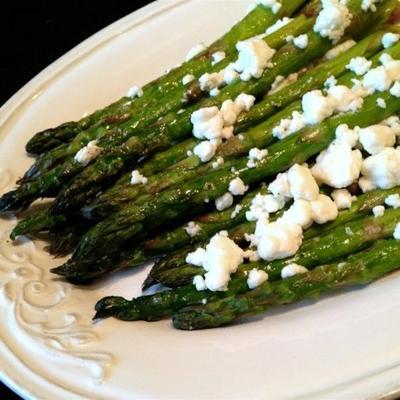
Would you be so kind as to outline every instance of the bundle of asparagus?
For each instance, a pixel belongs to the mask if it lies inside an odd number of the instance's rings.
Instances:
[[[161,283],[171,289],[131,300],[107,296],[96,304],[96,319],[111,316],[126,320],[156,320],[172,315],[176,328],[197,329],[228,324],[237,318],[265,311],[271,305],[288,304],[344,285],[369,282],[397,268],[399,242],[390,238],[400,236],[400,177],[396,170],[400,163],[400,152],[393,147],[400,132],[400,60],[400,37],[394,16],[398,10],[398,0],[386,0],[373,5],[360,0],[284,1],[260,2],[231,30],[200,53],[164,75],[127,96],[77,122],[69,122],[34,135],[25,148],[39,157],[20,180],[18,188],[0,197],[0,211],[22,211],[39,197],[55,197],[53,202],[18,222],[10,237],[49,232],[50,252],[57,254],[73,253],[69,261],[51,271],[76,283],[85,282],[119,269],[136,267],[149,260],[156,260],[142,288]]]

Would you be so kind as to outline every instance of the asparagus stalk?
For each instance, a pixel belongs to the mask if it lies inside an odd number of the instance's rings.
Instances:
[[[134,162],[139,158],[153,153],[157,150],[166,148],[182,135],[188,135],[191,129],[190,116],[193,111],[200,107],[215,104],[219,104],[224,100],[239,94],[248,84],[258,87],[254,82],[244,82],[240,81],[232,84],[224,89],[218,99],[207,99],[179,114],[173,113],[166,116],[149,128],[150,134],[133,136],[122,146],[114,148],[117,143],[122,144],[132,130],[137,131],[137,125],[130,121],[117,128],[112,133],[104,134],[105,127],[96,128],[92,131],[81,132],[67,148],[63,154],[63,148],[53,149],[57,160],[63,157],[72,156],[84,145],[94,138],[93,131],[97,137],[103,135],[99,140],[98,145],[104,149],[104,155],[99,157],[97,161],[85,168],[82,164],[77,163],[73,158],[69,158],[63,163],[53,166],[53,151],[46,155],[40,160],[39,165],[53,168],[42,174],[38,172],[35,166],[30,170],[29,175],[35,175],[36,179],[26,181],[16,190],[6,193],[0,200],[0,211],[25,208],[35,199],[41,197],[53,197],[72,177],[79,174],[72,182],[70,188],[61,192],[54,209],[60,211],[69,207],[64,207],[64,199],[69,202],[72,192],[75,200],[80,199],[80,203],[84,202],[89,186],[100,190],[99,183],[103,186],[108,182],[115,180],[115,176],[125,168],[125,164]],[[160,111],[157,105],[157,110],[150,110],[149,114],[153,119]],[[281,57],[283,62],[290,57],[286,49]],[[268,88],[274,79],[267,79]],[[280,68],[276,68],[275,76],[279,74]],[[324,39],[325,47],[328,47],[328,41]],[[304,60],[305,65],[308,60]],[[96,193],[96,189],[91,192]]]
[[[193,74],[198,75],[208,70],[211,66],[211,57],[214,52],[223,51],[229,54],[234,51],[236,42],[264,32],[266,28],[272,24],[279,18],[292,14],[305,1],[283,1],[281,8],[277,14],[273,14],[269,8],[258,6],[235,25],[224,35],[196,57],[171,70],[166,74],[152,81],[143,87],[144,96],[134,100],[124,97],[108,106],[89,115],[75,122],[71,121],[52,129],[48,129],[38,133],[29,141],[26,147],[27,151],[34,154],[43,153],[61,144],[68,142],[80,132],[88,129],[94,125],[117,122],[122,119],[126,118],[125,113],[128,111],[137,110],[157,101],[180,84],[183,77],[187,74]]]
[[[108,135],[112,137],[112,144],[116,139],[113,137],[126,130],[133,132],[140,133],[144,128],[164,115],[168,112],[175,112],[195,102],[206,94],[200,90],[199,81],[195,80],[188,85],[184,85],[180,80],[174,87],[174,90],[163,94],[161,98],[159,94],[152,95],[153,103],[145,105],[140,104],[140,107],[135,107],[131,110],[124,110],[123,118],[115,119],[115,123],[107,122],[103,124],[96,124],[89,130],[78,135],[76,139],[69,145],[60,146],[47,154],[43,154],[27,172],[22,179],[21,183],[36,179],[61,160],[73,155],[84,145],[86,145],[89,140]],[[277,31],[263,38],[270,47],[278,49],[285,43],[287,35],[297,35],[305,32],[312,26],[314,19],[305,16],[301,14],[288,24]],[[230,54],[222,61],[209,68],[208,72],[215,72],[220,70],[227,66],[230,62],[235,60],[236,54]],[[143,97],[133,103],[136,105],[143,99]],[[315,6],[319,2],[314,1]],[[291,7],[295,7],[294,3]]]
[[[204,306],[191,307],[174,314],[173,319],[174,328],[190,330],[215,327],[228,324],[240,318],[261,313],[276,305],[289,304],[306,299],[316,299],[322,294],[333,289],[355,285],[365,285],[399,268],[400,254],[400,242],[392,239],[377,242],[369,251],[351,256],[344,261],[321,266],[310,272],[273,283],[265,283],[253,290],[241,295],[229,297],[208,303]]]
[[[112,142],[111,154],[106,151],[104,155],[97,158],[94,164],[89,165],[82,173],[77,176],[60,192],[55,201],[54,212],[61,212],[82,205],[76,203],[77,194],[82,194],[81,199],[90,197],[82,195],[87,192],[87,188],[96,185],[99,191],[105,186],[115,181],[116,176],[123,171],[126,165],[136,161],[139,156],[148,155],[156,151],[168,148],[175,140],[181,140],[190,135],[192,125],[190,121],[190,116],[195,109],[208,106],[219,106],[224,100],[235,97],[241,93],[245,92],[259,97],[269,89],[278,75],[286,75],[301,68],[317,57],[325,53],[332,45],[330,41],[311,31],[308,35],[308,47],[302,51],[292,44],[288,44],[281,49],[274,58],[274,67],[265,71],[260,79],[247,82],[238,81],[224,88],[218,96],[199,102],[196,106],[190,107],[180,114],[168,116],[155,127],[151,135],[141,136],[134,136],[129,129],[111,138],[107,135],[104,140],[99,142],[101,147],[108,148]],[[368,19],[370,13],[361,13],[357,21],[349,30],[350,33],[355,27],[360,28]],[[351,2],[347,6],[355,13],[360,12],[358,1]],[[114,146],[121,143],[125,140],[123,148],[116,150]]]
[[[217,198],[227,191],[230,181],[238,176],[247,184],[255,184],[279,172],[287,169],[295,163],[302,163],[328,146],[330,142],[334,139],[336,127],[340,124],[345,123],[352,127],[358,125],[367,126],[377,122],[395,113],[400,107],[400,99],[393,97],[387,92],[366,96],[362,108],[356,112],[338,115],[315,126],[307,128],[300,132],[272,145],[268,155],[254,168],[246,168],[247,158],[237,160],[235,172],[222,169],[183,184],[179,189],[166,190],[160,193],[148,204],[128,206],[99,223],[84,236],[73,255],[73,262],[79,264],[80,260],[91,263],[92,257],[110,256],[110,249],[102,247],[101,243],[112,242],[115,253],[124,244],[146,231],[146,226],[159,227],[177,218],[190,217],[196,208],[203,205],[205,200],[211,200]],[[386,100],[387,108],[377,110],[376,101],[379,96]]]
[[[213,161],[203,164],[197,156],[192,155],[170,167],[163,173],[148,177],[147,185],[129,186],[129,173],[123,176],[119,183],[107,190],[95,199],[92,203],[85,207],[85,216],[95,219],[102,219],[111,212],[117,210],[121,204],[136,201],[143,193],[152,194],[161,190],[212,170],[213,166]],[[353,57],[360,56],[369,56],[381,48],[382,31],[369,36],[337,58],[314,69],[307,73],[298,81],[270,96],[255,106],[256,111],[251,110],[241,115],[254,115],[255,120],[259,120],[261,117],[266,118],[276,110],[278,104],[283,107],[291,100],[296,99],[309,90],[319,87],[324,83],[329,76],[337,76],[345,70],[346,66]],[[265,147],[273,141],[272,129],[281,119],[290,117],[293,111],[302,109],[299,101],[295,103],[245,133],[242,138],[234,137],[224,143],[217,152],[217,157],[222,156],[226,158],[243,155],[253,147]],[[351,79],[355,77],[355,73],[347,73],[339,79],[339,84],[351,84]],[[389,50],[391,55],[400,57],[400,43]],[[151,170],[162,171],[156,167],[157,162],[152,160],[149,162]],[[371,59],[375,66],[379,61],[380,53]],[[163,153],[172,154],[176,149],[172,148]],[[179,147],[177,150],[178,156],[183,153]],[[189,141],[195,145],[197,140],[193,139]],[[243,119],[245,123],[253,117]],[[189,140],[185,142],[185,150],[187,144]],[[145,170],[146,163],[141,170]]]
[[[181,140],[191,129],[190,117],[193,107],[180,114],[167,116],[156,124],[151,134],[143,137],[133,135],[121,147],[110,152],[106,151],[93,165],[89,165],[81,175],[72,181],[71,185],[61,192],[54,208],[54,212],[77,206],[76,199],[80,199],[79,203],[90,197],[88,193],[95,193],[103,188],[106,184],[114,181],[116,174],[123,170],[125,165],[142,156],[167,147],[177,139]],[[290,45],[284,46],[275,58],[276,66],[270,70],[265,72],[262,78],[256,81],[248,82],[238,82],[227,87],[216,98],[203,101],[196,107],[219,104],[224,100],[235,96],[243,91],[257,95],[261,94],[264,89],[269,87],[277,75],[285,75],[305,65],[314,58],[324,53],[331,45],[330,41],[321,37],[313,32],[309,32],[309,46],[302,52]],[[82,166],[74,162],[66,162],[64,166],[58,167],[36,181],[22,186],[20,190],[7,193],[0,201],[0,210],[8,210],[28,206],[31,201],[39,196],[53,196],[61,186],[82,170]],[[367,26],[369,20],[374,19],[381,14],[361,13],[358,19],[353,17],[354,22],[348,32]],[[359,11],[355,0],[348,5],[355,14]],[[118,141],[130,135],[118,134]],[[106,135],[112,142],[116,135]],[[107,147],[106,141],[100,145]],[[383,5],[379,11],[386,9]],[[87,188],[91,186],[91,192]]]
[[[199,227],[199,233],[195,236],[190,236],[185,229],[187,225],[182,225],[176,228],[154,237],[146,239],[138,245],[132,247],[127,244],[124,248],[123,257],[114,258],[110,256],[100,264],[86,263],[82,263],[80,259],[77,264],[72,260],[53,271],[69,279],[80,280],[86,280],[96,278],[106,273],[117,270],[135,267],[145,262],[182,247],[196,243],[203,242],[218,231],[232,227],[244,221],[246,212],[250,205],[252,200],[257,193],[265,193],[265,188],[248,193],[238,204],[243,208],[232,217],[232,208],[221,212],[213,211],[195,218],[194,221]],[[173,253],[174,261],[170,260],[169,263],[175,267],[178,258],[185,260],[186,254],[190,251],[191,247],[185,247],[185,251],[181,250],[179,256]],[[164,267],[160,263],[154,268],[154,272]],[[232,232],[233,237],[243,236],[241,234]]]
[[[337,218],[335,220],[322,225],[314,225],[304,232],[304,239],[308,239],[325,234],[331,230],[348,222],[363,218],[370,213],[375,206],[383,204],[386,197],[392,194],[400,194],[400,188],[396,187],[391,189],[377,189],[358,196],[357,200],[354,201],[350,209],[340,211]],[[146,289],[151,284],[162,282],[166,283],[170,286],[174,287],[178,286],[182,279],[187,279],[183,277],[182,265],[189,271],[196,271],[186,263],[186,257],[189,252],[193,251],[195,246],[181,251],[178,246],[175,247],[171,246],[168,251],[176,251],[171,254],[158,260],[151,271],[149,279],[144,286]],[[255,228],[255,222],[243,222],[228,231],[231,239],[238,243],[244,241],[244,234],[254,232]],[[164,240],[168,243],[168,236],[161,235],[154,243],[162,248]],[[174,281],[174,276],[180,277],[178,282]],[[210,233],[210,237],[218,231]],[[274,215],[275,220],[280,214]],[[181,246],[188,244],[181,242]],[[147,241],[143,243],[145,247]],[[150,244],[153,242],[149,240]]]
[[[361,219],[357,219],[329,231],[325,235],[312,238],[305,241],[297,254],[289,259],[275,261],[267,266],[267,270],[270,280],[279,279],[282,268],[286,265],[291,263],[295,263],[309,267],[315,266],[314,262],[324,263],[329,261],[340,255],[346,255],[359,250],[371,244],[371,241],[392,235],[397,222],[399,222],[399,210],[388,210],[383,217],[378,218],[372,217]],[[157,282],[169,287],[175,287],[190,283],[195,275],[202,274],[205,272],[201,268],[188,265],[180,266],[177,268],[172,268],[154,278]],[[335,248],[335,241],[342,244],[340,249]],[[315,258],[310,263],[310,255]],[[353,236],[350,232],[354,232]]]
[[[185,281],[181,279],[179,287],[166,292],[162,292],[149,296],[144,296],[128,301],[119,297],[104,298],[97,303],[96,310],[99,318],[114,316],[121,319],[135,320],[133,319],[154,320],[163,318],[184,307],[201,303],[205,299],[211,301],[221,298],[243,293],[247,291],[247,272],[254,268],[266,271],[269,275],[269,281],[278,280],[283,267],[291,263],[297,263],[311,269],[319,265],[336,260],[367,248],[379,239],[389,238],[393,233],[395,227],[400,220],[400,209],[392,209],[386,211],[382,217],[371,217],[351,222],[337,228],[320,237],[305,241],[297,254],[290,258],[283,260],[278,260],[268,263],[262,261],[254,263],[242,264],[229,283],[228,292],[197,291],[191,281],[195,275],[204,273],[202,268],[191,266],[191,277]],[[185,274],[186,269],[181,268],[181,276]]]

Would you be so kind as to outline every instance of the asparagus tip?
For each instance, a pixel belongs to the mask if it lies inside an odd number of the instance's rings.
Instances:
[[[22,209],[26,208],[27,204],[20,198],[20,192],[17,190],[12,190],[12,191],[5,193],[0,199],[0,212],[14,211],[18,211]]]
[[[119,296],[109,296],[101,299],[96,303],[94,308],[96,312],[92,320],[102,319],[110,317],[115,317],[121,319],[126,319],[133,320],[136,318],[124,318],[121,312],[124,306],[130,305],[130,301],[123,298]]]

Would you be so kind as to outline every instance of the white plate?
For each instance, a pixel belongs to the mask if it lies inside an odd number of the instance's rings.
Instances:
[[[399,274],[392,275],[364,289],[342,292],[317,302],[282,308],[252,322],[227,328],[195,332],[174,331],[169,321],[125,323],[110,319],[93,326],[91,319],[96,300],[105,295],[136,296],[145,274],[145,270],[129,271],[90,287],[76,288],[50,275],[47,268],[60,264],[62,260],[52,260],[42,249],[43,244],[21,240],[16,246],[8,242],[8,235],[16,220],[0,220],[0,329],[1,379],[25,397],[41,399],[260,399],[299,398],[372,399],[394,395],[400,386],[400,317]],[[31,162],[22,149],[26,141],[35,131],[69,120],[102,106],[123,95],[130,85],[144,83],[161,74],[166,68],[179,62],[193,44],[202,41],[209,42],[221,34],[244,13],[248,2],[239,1],[169,0],[155,3],[117,22],[86,41],[45,70],[15,95],[0,111],[1,134],[0,159],[0,194],[9,189]]]

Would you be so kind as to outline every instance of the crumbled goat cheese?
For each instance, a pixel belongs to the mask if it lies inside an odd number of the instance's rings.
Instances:
[[[190,49],[186,56],[185,61],[189,61],[190,60],[202,52],[206,49],[206,46],[202,43],[198,43],[200,44],[197,44]]]
[[[143,91],[140,87],[135,85],[130,88],[129,89],[127,93],[127,97],[132,98],[138,97],[142,97],[143,95]]]
[[[131,185],[142,184],[146,184],[148,180],[148,178],[142,175],[138,170],[134,170],[133,172],[132,170],[130,183]]]
[[[378,107],[382,108],[386,108],[386,101],[382,98],[378,98],[376,102]]]
[[[395,228],[393,235],[393,236],[396,240],[400,240],[400,223],[398,223]]]
[[[283,139],[292,134],[304,128],[306,125],[304,114],[297,111],[293,111],[291,118],[285,118],[281,120],[279,124],[273,128],[273,136],[279,139]]]
[[[241,80],[247,81],[252,78],[260,78],[268,64],[270,60],[274,55],[276,51],[268,46],[266,42],[259,38],[253,38],[245,41],[241,41],[236,44],[236,47],[239,53],[237,61],[235,63],[235,70],[241,73]]]
[[[387,196],[384,203],[390,207],[396,208],[400,208],[400,195],[398,194],[394,194]]]
[[[222,115],[217,106],[202,108],[192,113],[191,117],[191,121],[193,125],[193,134],[196,138],[203,139],[211,139],[218,138],[222,136],[222,132],[224,125],[224,121]]]
[[[267,261],[272,261],[272,260],[285,258],[294,255],[301,246],[303,235],[302,229],[300,225],[289,223],[284,220],[280,220],[269,223],[262,218],[257,221],[256,230],[257,249],[261,258]]]
[[[390,94],[395,97],[400,98],[400,82],[398,81],[396,81],[393,86],[392,86],[390,90]]]
[[[372,190],[376,189],[376,186],[372,180],[364,177],[362,177],[358,180],[358,184],[361,189],[364,193]]]
[[[202,108],[192,113],[191,117],[191,121],[193,125],[193,135],[199,139],[227,139],[233,136],[233,125],[241,112],[248,111],[253,105],[256,97],[242,93],[233,101],[231,100],[227,100],[223,102],[220,109],[215,106]]]
[[[87,145],[82,148],[75,154],[74,159],[76,161],[81,164],[85,166],[91,161],[94,159],[101,153],[102,149],[101,147],[97,146],[98,141],[96,140],[91,140]]]
[[[194,80],[195,80],[195,76],[191,74],[186,74],[182,79],[182,84],[185,85],[186,85]]]
[[[346,67],[348,70],[352,71],[357,75],[363,75],[367,73],[371,67],[372,63],[373,62],[368,60],[364,57],[356,57],[351,59],[349,63]]]
[[[372,69],[365,74],[363,78],[362,85],[369,93],[373,93],[377,91],[382,92],[388,90],[395,81],[400,79],[400,61],[394,59],[389,55],[385,53],[380,57],[380,61],[382,65]]]
[[[371,10],[373,12],[377,11],[375,10],[377,9],[375,4],[380,2],[383,0],[362,0],[361,8],[364,12],[365,11]]]
[[[330,197],[326,195],[320,194],[318,197],[318,199],[311,202],[310,201],[313,215],[313,220],[318,224],[323,224],[329,221],[335,220],[338,214],[338,210],[336,205]]]
[[[271,88],[268,93],[268,95],[269,95],[273,94],[290,85],[298,80],[299,73],[295,72],[290,74],[285,78],[284,76],[280,75],[278,75],[275,79],[275,80],[271,86]]]
[[[278,12],[282,6],[281,2],[276,0],[256,0],[256,4],[259,4],[271,9],[271,10],[274,14],[278,13]]]
[[[206,250],[203,248],[199,247],[193,252],[188,253],[185,261],[189,264],[201,267],[203,265],[205,258]]]
[[[288,178],[288,174],[286,173],[278,173],[274,181],[273,181],[269,184],[268,189],[273,195],[279,198],[287,199],[291,199],[292,197],[290,190]]]
[[[234,210],[231,214],[231,219],[235,218],[240,212],[242,210],[243,206],[239,204],[237,204],[234,209]]]
[[[346,187],[350,185],[359,177],[362,160],[362,153],[358,150],[352,150],[351,146],[345,143],[332,143],[329,147],[318,155],[315,165],[312,167],[311,171],[317,181],[338,189]]]
[[[238,73],[234,68],[234,63],[230,63],[222,72],[223,76],[223,80],[225,84],[229,85],[235,81],[239,78],[239,74]]]
[[[215,72],[213,73],[205,73],[201,75],[199,79],[200,89],[204,91],[210,91],[213,89],[221,87],[225,82],[224,79],[224,73],[222,72]]]
[[[224,59],[226,58],[226,56],[225,52],[221,51],[219,51],[212,54],[212,65],[214,65],[218,63]]]
[[[327,98],[331,98],[332,103],[334,104],[334,111],[339,112],[346,112],[351,111],[353,112],[357,110],[361,107],[363,103],[363,99],[360,92],[349,88],[343,85],[339,85],[331,87],[327,90],[328,94]]]
[[[308,36],[307,34],[303,34],[294,38],[293,41],[294,46],[295,46],[300,49],[305,49],[308,45]]]
[[[225,291],[227,289],[231,274],[236,272],[239,265],[243,262],[244,254],[243,250],[224,234],[218,233],[212,237],[210,241],[207,245],[203,255],[203,261],[201,266],[207,271],[204,276],[205,284],[208,289],[212,291]]]
[[[313,200],[317,199],[319,193],[319,189],[318,185],[313,176],[310,170],[307,166],[303,165],[295,164],[288,170],[287,174],[290,191],[292,197],[296,200],[300,199],[309,200]]]
[[[184,228],[187,234],[191,237],[195,237],[201,230],[201,226],[194,222],[195,221],[190,221],[186,227]]]
[[[339,41],[343,35],[346,28],[350,25],[351,19],[351,15],[345,4],[336,0],[321,0],[322,8],[316,20],[314,27],[314,32],[319,33],[323,37],[327,37],[335,43]]]
[[[281,272],[281,278],[284,279],[294,276],[298,274],[307,273],[308,271],[308,269],[298,264],[292,263],[293,264],[289,264],[282,269]]]
[[[396,141],[396,137],[394,133],[391,128],[385,125],[373,125],[359,130],[359,139],[362,146],[365,151],[372,155],[375,155],[379,153],[386,147],[392,147]]]
[[[212,164],[212,167],[215,169],[222,166],[224,163],[224,159],[221,157],[217,157],[216,162],[215,160]]]
[[[337,85],[337,81],[335,77],[331,75],[324,83],[324,86],[327,88],[331,88],[329,87],[335,86]]]
[[[243,195],[249,188],[250,187],[246,186],[241,178],[237,177],[230,181],[228,190],[234,195]]]
[[[329,96],[324,96],[321,90],[313,90],[305,94],[302,99],[302,106],[306,123],[307,124],[316,124],[331,116],[335,110],[336,102],[332,100]],[[328,89],[332,90],[333,88]]]
[[[189,157],[193,156],[193,151],[189,150],[188,150],[186,154],[187,154],[188,158]]]
[[[291,118],[285,118],[281,120],[279,124],[273,128],[273,135],[278,138],[282,139],[293,133],[297,132],[307,125],[317,124],[333,115],[336,112],[340,112],[355,111],[361,107],[363,103],[363,96],[364,92],[359,91],[358,88],[354,89],[341,85],[330,86],[326,96],[319,90],[314,90],[306,93],[302,98],[302,106],[303,112],[294,111]]]
[[[387,147],[379,153],[366,158],[362,163],[361,172],[369,184],[368,189],[374,188],[387,189],[391,188],[400,184],[400,149],[395,149],[391,147]],[[363,191],[365,191],[363,187],[361,187]]]
[[[249,273],[247,280],[247,284],[249,288],[249,289],[253,289],[260,285],[266,281],[268,280],[268,275],[265,271],[256,269],[257,268],[253,268]]]
[[[193,279],[193,283],[197,291],[203,291],[207,289],[207,287],[204,278],[200,275],[196,275]]]
[[[198,144],[197,144],[193,150],[194,154],[198,156],[202,162],[207,162],[213,158],[215,154],[216,150],[216,145],[210,141],[202,141]]]
[[[350,39],[343,42],[331,49],[325,54],[324,58],[328,60],[331,60],[337,57],[341,54],[345,52],[355,45],[356,43],[354,40]]]
[[[385,207],[381,205],[379,205],[374,207],[373,207],[372,211],[374,216],[377,217],[383,216],[385,211]]]
[[[331,197],[332,197],[336,205],[339,210],[352,208],[351,207],[351,203],[352,205],[353,198],[350,192],[346,189],[336,189],[331,193]]]
[[[289,209],[283,213],[281,219],[291,223],[300,225],[303,229],[307,229],[312,225],[313,221],[313,213],[310,201],[300,199],[293,202]]]
[[[216,208],[218,211],[222,211],[232,206],[233,202],[233,197],[231,193],[227,192],[225,194],[219,197],[215,200],[215,204]]]
[[[209,93],[211,97],[215,97],[219,95],[220,91],[218,88],[215,88],[211,90],[210,91]]]
[[[391,128],[394,133],[396,136],[400,136],[400,118],[397,116],[392,116],[381,122],[381,123]]]
[[[290,22],[292,21],[292,19],[288,17],[284,17],[282,18],[277,20],[274,24],[267,28],[268,29],[264,32],[268,35],[272,34],[286,25]]]
[[[358,145],[359,139],[359,132],[360,128],[358,127],[353,128],[355,129],[350,129],[347,124],[341,124],[336,128],[335,135],[335,143],[343,143],[347,144],[352,148],[356,147]]]
[[[248,259],[250,263],[251,262],[255,262],[259,261],[260,258],[257,252],[257,251],[248,249],[244,253],[244,258]]]
[[[246,213],[246,219],[249,221],[255,221],[264,216],[268,217],[269,213],[273,213],[283,208],[285,204],[285,200],[281,197],[277,197],[271,194],[264,195],[259,193],[252,199],[251,205],[249,209]]]
[[[263,149],[261,150],[257,148],[251,148],[249,152],[249,160],[247,163],[247,167],[249,168],[253,168],[257,165],[256,161],[260,161],[268,155],[268,151],[267,149]]]
[[[394,44],[399,41],[400,37],[400,35],[390,32],[386,33],[385,33],[382,38],[382,44],[385,49],[390,47]]]

